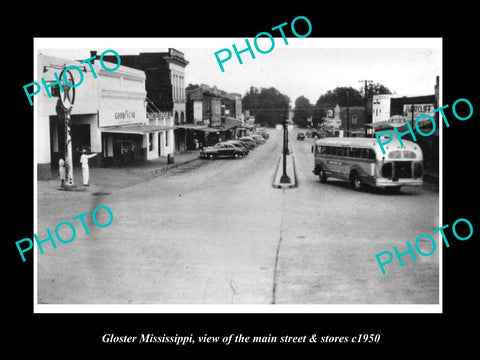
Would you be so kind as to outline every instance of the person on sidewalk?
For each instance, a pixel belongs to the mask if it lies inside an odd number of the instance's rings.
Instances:
[[[95,157],[98,153],[92,153],[94,154],[87,155],[87,150],[83,148],[82,153],[82,154],[80,158],[80,161],[82,165],[83,185],[85,186],[89,186],[89,170],[88,159]]]
[[[63,189],[65,180],[66,175],[65,162],[62,157],[61,159],[60,157],[59,162],[59,175],[61,182],[61,186]]]

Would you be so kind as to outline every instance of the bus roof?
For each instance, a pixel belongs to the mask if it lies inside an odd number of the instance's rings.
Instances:
[[[332,146],[358,147],[371,148],[377,150],[382,153],[376,137],[372,138],[356,137],[346,138],[348,137],[332,137],[328,138],[324,138],[316,140],[315,145]],[[406,140],[402,140],[404,146],[402,147],[398,139],[395,136],[392,141],[383,145],[386,152],[398,149],[412,150],[417,152],[421,150],[420,146],[416,143],[411,141]]]

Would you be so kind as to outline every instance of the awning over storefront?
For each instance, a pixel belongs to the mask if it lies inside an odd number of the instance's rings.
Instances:
[[[104,127],[100,128],[102,133],[110,133],[131,134],[143,134],[161,131],[170,130],[175,128],[172,126],[151,125],[143,124],[135,124],[133,125],[128,125],[120,126]]]
[[[388,121],[384,120],[386,121],[382,121],[366,124],[365,125],[374,129],[375,132],[385,130],[393,130],[393,126],[388,123]],[[431,127],[432,123],[430,119],[426,117],[423,117],[419,119],[418,123],[418,127],[421,128],[427,127]],[[397,127],[397,130],[400,132],[409,130],[406,124],[401,126]],[[407,120],[413,128],[416,124],[410,120]]]
[[[181,129],[198,130],[202,130],[208,127],[204,125],[186,124],[181,124],[179,125],[175,125],[174,128],[177,129]]]
[[[238,125],[231,124],[229,125],[225,125],[213,127],[206,127],[201,129],[197,129],[208,133],[223,132],[224,132],[232,129],[238,127]]]
[[[242,124],[238,126],[238,128],[243,129],[253,129],[257,127],[253,125],[244,124]]]

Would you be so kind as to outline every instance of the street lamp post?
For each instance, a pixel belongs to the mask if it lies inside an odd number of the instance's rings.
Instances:
[[[280,183],[290,183],[291,181],[290,177],[287,175],[286,170],[286,157],[288,150],[288,134],[287,123],[287,119],[285,118],[283,122],[283,130],[284,134],[283,139],[283,173],[280,179]]]

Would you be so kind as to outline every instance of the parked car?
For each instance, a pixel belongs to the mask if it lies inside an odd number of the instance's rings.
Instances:
[[[257,144],[253,141],[250,141],[238,139],[234,141],[236,141],[249,150],[251,150],[255,148]]]
[[[265,139],[260,135],[256,134],[250,135],[252,138],[261,144],[265,143]]]
[[[297,140],[305,140],[305,134],[303,132],[299,132],[297,135]]]
[[[241,137],[239,140],[243,141],[241,142],[246,142],[254,145],[252,146],[254,147],[258,146],[259,143],[252,138],[248,136],[244,136],[246,137]]]
[[[243,139],[250,139],[254,141],[257,145],[259,145],[264,143],[264,139],[260,140],[260,139],[255,136],[257,135],[251,135],[243,137]]]
[[[265,132],[259,132],[258,134],[262,136],[265,140],[269,138],[269,134]]]
[[[238,148],[246,155],[249,153],[249,149],[246,144],[238,140],[235,140],[231,139],[233,140],[228,140],[223,143],[226,143],[231,144]]]
[[[200,152],[200,158],[213,159],[222,157],[239,158],[244,156],[245,152],[240,149],[236,147],[232,144],[222,142],[218,143],[211,147],[204,147]]]

